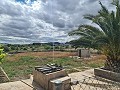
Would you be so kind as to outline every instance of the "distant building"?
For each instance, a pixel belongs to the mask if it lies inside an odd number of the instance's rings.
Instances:
[[[78,57],[84,57],[85,58],[90,57],[90,50],[88,49],[80,48],[82,49],[78,49]]]

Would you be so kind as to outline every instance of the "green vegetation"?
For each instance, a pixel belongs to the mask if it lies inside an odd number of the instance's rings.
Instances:
[[[0,45],[0,64],[3,62],[5,55],[3,52],[3,50]]]
[[[84,18],[89,20],[93,22],[95,24],[99,26],[99,28],[91,25],[80,25],[78,29],[73,31],[68,34],[72,35],[76,35],[80,36],[80,38],[76,40],[70,42],[77,47],[81,46],[83,47],[97,49],[103,53],[103,54],[107,56],[106,65],[105,64],[105,69],[111,70],[116,72],[120,72],[120,7],[119,0],[113,0],[112,5],[114,5],[116,7],[116,11],[109,11],[100,1],[101,9],[102,10],[99,10],[97,15],[92,15],[88,14],[84,16]]]
[[[5,52],[9,53],[13,53],[26,52],[32,52],[47,51],[52,51],[53,49],[53,43],[34,43],[32,44],[20,44],[22,45],[18,44],[3,44],[3,48]],[[69,49],[69,47],[70,49],[69,44],[65,44],[56,42],[54,44],[54,50],[57,51],[65,51],[65,49]]]
[[[47,58],[45,57],[41,57],[25,56],[20,56],[20,58],[18,58],[15,60],[10,60],[10,57],[12,56],[7,56],[5,61],[3,62],[2,66],[5,71],[8,75],[11,80],[11,81],[23,79],[29,78],[33,71],[35,66],[41,66],[46,64],[55,63],[63,65],[67,72],[70,73],[78,71],[85,70],[89,68],[100,67],[103,66],[104,60],[98,59],[94,60],[90,61],[92,60],[78,60],[78,61],[72,58],[64,57],[59,58],[55,58],[54,61],[52,58],[48,57]],[[77,70],[73,68],[77,68],[79,70]],[[14,55],[13,57],[15,57]],[[87,66],[88,68],[86,68]]]

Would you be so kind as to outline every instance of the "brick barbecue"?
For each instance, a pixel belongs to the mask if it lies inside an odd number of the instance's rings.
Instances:
[[[35,69],[33,73],[33,80],[43,88],[46,90],[56,90],[52,88],[54,88],[54,81],[58,80],[65,83],[70,83],[71,79],[69,78],[67,73],[65,71],[61,65],[53,64],[48,64],[44,66],[39,66],[35,67]],[[70,86],[67,86],[67,88],[70,88]],[[60,90],[67,90],[63,88],[63,89]]]

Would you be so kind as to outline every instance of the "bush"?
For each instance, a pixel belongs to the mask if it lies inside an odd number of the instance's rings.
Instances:
[[[1,64],[5,56],[4,52],[3,54],[3,49],[0,49],[0,64]]]

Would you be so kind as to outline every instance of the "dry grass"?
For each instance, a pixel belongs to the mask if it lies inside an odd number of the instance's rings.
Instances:
[[[58,51],[54,53],[54,60],[52,59],[53,55],[53,53],[51,52],[32,52],[20,53],[12,55],[8,55],[6,58],[5,62],[2,65],[2,66],[10,78],[12,82],[13,81],[23,79],[29,78],[29,75],[32,74],[32,70],[33,71],[35,66],[44,65],[50,63],[55,63],[63,65],[68,73],[76,72],[77,70],[80,71],[85,70],[90,68],[94,68],[103,66],[106,58],[104,55],[94,55],[93,57],[85,59],[81,59],[81,60],[73,58],[70,58],[70,56],[74,56],[78,55],[74,52],[60,52]],[[86,68],[87,67],[89,68]]]
[[[95,55],[93,56],[89,59],[85,60],[84,63],[90,67],[94,67],[93,68],[104,66],[105,60],[106,60],[106,56],[104,55]]]
[[[15,54],[13,55],[9,55],[7,58],[8,60],[13,61],[19,60],[22,56],[29,56],[40,57],[45,58],[43,57],[48,58],[52,58],[54,53],[54,59],[55,58],[62,58],[76,55],[76,53],[74,52],[65,52],[55,51],[53,54],[53,52],[28,52]]]

